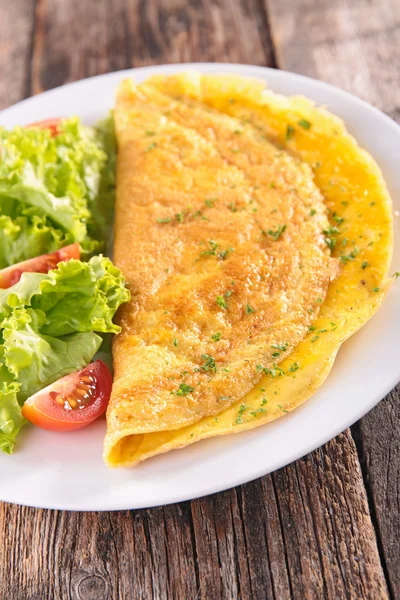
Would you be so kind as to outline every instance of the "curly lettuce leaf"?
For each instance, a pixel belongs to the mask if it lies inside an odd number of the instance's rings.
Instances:
[[[46,274],[34,273],[24,273],[19,281],[14,286],[0,291],[0,448],[9,453],[13,450],[16,436],[24,422],[20,407],[28,397],[60,378],[87,365],[103,343],[103,337],[96,333],[116,333],[121,329],[112,322],[119,305],[129,299],[129,292],[125,287],[125,282],[120,272],[109,259],[102,256],[94,256],[86,263],[76,259],[59,263],[58,267]]]
[[[129,293],[119,269],[115,267],[109,259],[100,255],[91,258],[87,263],[75,259],[59,263],[58,267],[47,274],[24,273],[18,283],[10,288],[0,291],[0,319],[9,315],[12,309],[29,306],[46,315],[39,327],[42,334],[59,337],[75,332],[94,331],[104,333],[118,333],[121,329],[113,323],[113,318],[119,306],[129,299]]]
[[[23,425],[26,422],[22,415],[20,406],[18,402],[17,396],[19,389],[19,384],[14,381],[12,375],[4,364],[3,351],[3,347],[0,345],[0,450],[10,454],[13,452],[16,436]]]
[[[70,118],[62,121],[59,135],[52,137],[48,130],[37,128],[26,129],[17,127],[10,131],[0,128],[0,143],[2,154],[0,167],[0,268],[59,248],[75,241],[80,243],[84,254],[91,254],[102,247],[112,221],[112,214],[115,191],[115,145],[113,141],[113,128],[111,118],[97,128],[83,126],[77,118]]]
[[[2,324],[4,363],[8,370],[19,383],[18,398],[19,402],[23,402],[30,396],[65,375],[82,368],[89,363],[101,344],[102,338],[91,331],[72,334],[58,338],[41,334],[39,329],[46,319],[45,314],[38,310],[19,308],[13,310],[11,316],[4,320]]]

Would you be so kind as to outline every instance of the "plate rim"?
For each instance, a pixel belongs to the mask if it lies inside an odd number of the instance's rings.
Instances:
[[[189,488],[184,494],[181,490],[174,494],[170,494],[166,500],[159,498],[154,501],[136,503],[131,499],[119,497],[112,502],[108,498],[103,504],[101,500],[93,504],[89,496],[89,503],[80,505],[70,501],[63,502],[41,501],[35,502],[18,500],[11,494],[3,493],[3,485],[0,491],[0,500],[8,502],[12,502],[20,505],[52,509],[80,511],[107,511],[144,508],[170,504],[193,499],[224,491],[258,478],[289,464],[321,446],[342,432],[377,405],[393,388],[400,379],[400,362],[398,372],[389,380],[385,378],[385,384],[381,388],[381,392],[368,402],[367,406],[360,407],[356,417],[353,413],[332,429],[328,436],[324,434],[315,437],[307,444],[293,450],[291,457],[282,462],[277,458],[275,466],[266,469],[262,467],[246,476],[242,474],[230,478],[230,482],[219,485],[218,478],[209,484],[204,484],[202,493],[192,493]],[[236,71],[240,74],[258,77],[268,81],[269,76],[288,78],[303,84],[309,82],[330,93],[341,96],[344,101],[359,104],[387,126],[400,138],[400,126],[387,115],[364,100],[340,88],[314,78],[284,70],[279,70],[268,67],[236,63],[211,63],[197,62],[195,63],[181,63],[138,67],[116,71],[94,76],[60,86],[16,103],[0,111],[1,122],[23,106],[28,106],[40,97],[49,97],[62,91],[75,93],[75,89],[99,80],[120,79],[133,76],[139,72],[147,75],[153,72],[162,72],[171,73],[191,69],[207,72],[231,73]],[[282,417],[279,422],[283,421],[286,417]],[[248,75],[242,71],[250,71]]]

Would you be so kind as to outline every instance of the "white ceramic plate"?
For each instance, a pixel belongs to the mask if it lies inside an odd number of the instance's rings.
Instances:
[[[0,500],[49,508],[80,510],[109,510],[147,507],[190,499],[220,491],[257,478],[289,463],[321,445],[355,422],[374,406],[393,388],[400,378],[400,280],[392,289],[382,308],[363,329],[344,344],[327,381],[309,401],[291,413],[263,427],[249,432],[203,441],[185,449],[156,457],[133,469],[107,469],[102,462],[102,445],[105,428],[104,421],[78,432],[63,435],[46,432],[33,427],[25,427],[18,439],[18,448],[13,456],[0,455]],[[252,66],[217,64],[193,64],[141,68],[104,75],[61,87],[24,101],[0,113],[0,125],[10,127],[56,116],[78,115],[89,124],[106,115],[113,104],[116,87],[123,78],[133,75],[138,82],[155,73],[170,73],[192,68],[205,72],[235,73],[264,79],[272,90],[288,95],[302,94],[323,105],[343,119],[360,144],[374,156],[382,169],[394,202],[394,210],[400,210],[400,128],[393,121],[373,107],[345,92],[315,80],[287,72]],[[395,218],[396,242],[392,270],[400,269],[399,218]]]

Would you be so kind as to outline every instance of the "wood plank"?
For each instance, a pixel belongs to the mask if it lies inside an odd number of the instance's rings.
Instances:
[[[12,2],[0,2],[0,110],[24,98],[30,94],[30,65],[32,38],[34,29],[34,0],[12,0]]]
[[[239,62],[258,64],[271,64],[272,57],[268,34],[264,27],[264,14],[256,0],[243,3],[226,0],[211,0],[195,1],[188,4],[186,0],[172,0],[168,2],[131,0],[72,0],[38,0],[36,14],[36,32],[33,55],[32,92],[36,93],[82,78],[111,71],[142,65],[196,61]]]
[[[265,0],[270,19],[277,60],[282,68],[315,77],[343,88],[359,96],[382,110],[400,123],[400,0],[392,0],[384,4],[384,11],[381,3],[367,0],[359,0],[355,2],[322,0],[318,3],[302,0],[294,3],[290,0]],[[391,592],[394,598],[400,597],[400,441],[400,384],[381,403],[355,426],[354,431],[358,440],[371,501],[371,505],[379,536],[379,542]]]
[[[239,488],[189,503],[142,511],[110,513],[72,513],[26,508],[0,504],[0,598],[21,600],[45,598],[83,600],[124,598],[143,599],[219,598],[248,600],[327,597],[378,598],[387,595],[353,440],[348,431],[339,438],[290,467]],[[273,55],[264,13],[258,1],[169,0],[140,2],[136,0],[37,0],[34,49],[32,64],[32,91],[36,93],[75,79],[120,68],[165,62],[214,60],[272,64]],[[22,85],[29,86],[29,76]]]

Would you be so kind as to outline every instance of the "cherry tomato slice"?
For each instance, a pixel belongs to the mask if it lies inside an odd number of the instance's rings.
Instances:
[[[80,247],[78,243],[74,243],[49,254],[45,254],[10,266],[0,271],[0,289],[4,289],[10,287],[19,281],[24,272],[46,273],[50,270],[55,268],[60,262],[69,260],[73,258],[78,259],[80,258]]]
[[[55,137],[60,133],[59,126],[62,118],[51,118],[47,119],[32,123],[26,126],[26,128],[30,128],[37,127],[44,129],[49,129],[52,136]]]
[[[79,429],[88,425],[105,412],[110,397],[112,384],[112,376],[107,366],[100,359],[81,370],[70,374],[60,379],[27,399],[22,408],[22,413],[25,418],[42,429],[53,431],[70,431]]]

